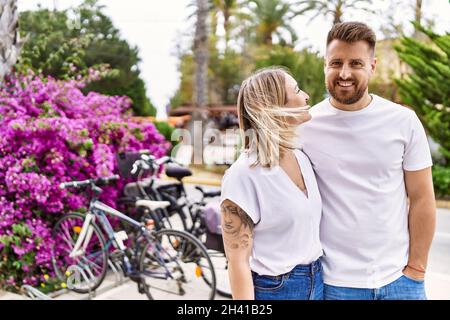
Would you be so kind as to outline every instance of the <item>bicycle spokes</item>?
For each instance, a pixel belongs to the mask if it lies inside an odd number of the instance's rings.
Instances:
[[[140,269],[143,274],[144,281],[147,294],[156,299],[210,299],[214,297],[215,287],[215,276],[210,259],[201,243],[192,236],[186,233],[172,230],[162,230],[157,233],[156,239],[147,245],[141,257],[140,265]]]
[[[69,215],[64,217],[58,222],[53,231],[53,236],[55,240],[55,244],[52,251],[54,269],[57,276],[62,281],[73,286],[71,289],[80,293],[89,291],[96,287],[105,274],[107,266],[107,256],[104,241],[99,231],[94,229],[94,225],[88,225],[86,231],[83,231],[83,226],[85,221],[83,216],[75,215]]]

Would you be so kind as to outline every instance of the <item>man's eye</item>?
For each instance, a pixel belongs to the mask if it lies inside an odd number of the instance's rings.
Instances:
[[[330,65],[331,66],[336,66],[340,65],[340,62],[334,61],[335,62],[331,62]]]
[[[362,63],[360,62],[353,62],[352,64],[355,66],[362,66]]]

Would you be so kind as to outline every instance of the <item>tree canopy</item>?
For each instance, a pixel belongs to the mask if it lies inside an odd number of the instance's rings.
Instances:
[[[145,83],[141,77],[138,65],[140,61],[138,48],[130,46],[127,41],[121,38],[119,30],[113,25],[112,21],[103,11],[103,7],[97,4],[97,0],[87,0],[78,8],[59,11],[44,9],[33,11],[25,11],[20,14],[20,29],[23,34],[29,34],[29,40],[25,45],[20,59],[19,68],[31,68],[36,72],[62,79],[66,79],[79,74],[87,73],[89,68],[108,65],[111,70],[104,78],[88,85],[83,91],[95,91],[109,95],[125,95],[131,98],[133,102],[133,110],[136,115],[155,115],[155,110],[146,95]]]
[[[441,152],[445,159],[446,165],[450,164],[450,83],[448,80],[450,77],[450,33],[439,35],[416,24],[417,28],[428,36],[431,43],[426,43],[411,37],[406,37],[402,38],[401,44],[395,47],[401,60],[408,64],[413,71],[404,79],[397,79],[396,82],[399,87],[399,93],[402,99],[406,104],[414,109],[422,121],[429,134],[441,147]]]

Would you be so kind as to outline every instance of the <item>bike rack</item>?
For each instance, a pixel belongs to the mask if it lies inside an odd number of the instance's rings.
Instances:
[[[97,296],[111,289],[119,286],[131,280],[125,278],[119,261],[113,261],[110,259],[108,259],[108,264],[109,268],[114,275],[115,280],[113,284],[107,285],[93,291],[88,292],[87,296],[79,298],[81,300],[92,300]],[[54,292],[49,295],[43,293],[39,290],[29,285],[23,285],[22,290],[26,296],[32,300],[52,300],[61,295],[72,291],[69,289],[65,289],[59,290]],[[91,281],[89,276],[93,276],[92,272],[87,268],[84,269],[76,265],[68,268],[75,272],[82,277],[84,281],[89,282]]]
[[[108,259],[108,264],[110,268],[113,272],[116,279],[115,283],[114,283],[113,287],[116,287],[124,283],[124,275],[122,270],[121,265],[119,261],[113,261],[110,259]]]
[[[24,291],[27,296],[32,300],[51,300],[53,299],[49,296],[43,293],[37,289],[29,285],[26,285],[22,286],[22,291]]]

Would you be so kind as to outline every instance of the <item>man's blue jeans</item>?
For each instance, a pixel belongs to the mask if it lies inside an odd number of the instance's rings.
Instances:
[[[309,265],[297,265],[291,272],[277,276],[271,276],[259,275],[252,271],[253,282],[254,286],[255,300],[323,300],[323,290],[322,267],[320,260],[318,260]]]
[[[324,285],[324,296],[325,300],[426,300],[424,281],[420,281],[409,278],[404,275],[402,275],[399,279],[385,286],[376,289],[354,288],[339,287],[330,285]]]

